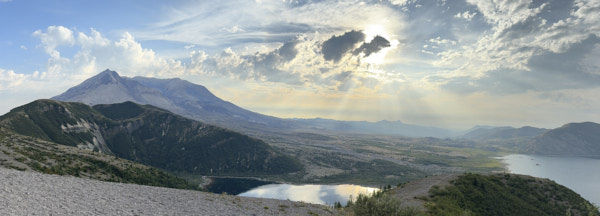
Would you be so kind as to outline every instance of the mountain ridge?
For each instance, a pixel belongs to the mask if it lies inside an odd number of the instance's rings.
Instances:
[[[263,141],[232,131],[185,118],[165,110],[148,105],[141,105],[130,102],[115,104],[90,106],[80,103],[55,101],[46,99],[35,101],[15,109],[0,118],[1,126],[17,133],[65,145],[101,152],[174,172],[183,172],[201,174],[278,174],[299,171],[302,166],[289,156],[281,154]]]
[[[519,128],[509,127],[508,126],[502,127],[489,127],[481,126],[477,128],[475,127],[462,136],[462,138],[477,140],[502,139],[532,138],[537,136],[549,130],[544,128],[539,128],[528,126],[524,126]]]
[[[548,131],[535,138],[527,147],[526,152],[544,155],[567,156],[580,156],[585,157],[600,158],[600,124],[592,122],[583,122],[579,123],[569,123],[557,128]]]
[[[394,135],[417,137],[448,137],[454,134],[446,129],[407,124],[397,121],[381,121],[377,122],[355,121],[342,121],[318,118],[312,119],[283,119],[250,111],[215,96],[205,87],[178,78],[168,79],[147,78],[138,76],[132,78],[122,77],[116,72],[108,69],[88,79],[80,84],[69,89],[64,93],[51,98],[55,100],[74,102],[81,102],[89,105],[119,103],[129,101],[141,104],[148,104],[165,109],[186,117],[238,131],[252,134],[259,133],[277,133],[293,131],[304,132],[316,131],[320,132],[324,130],[332,132],[351,133],[364,133]]]

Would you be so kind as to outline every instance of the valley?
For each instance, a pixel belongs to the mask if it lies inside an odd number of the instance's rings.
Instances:
[[[389,184],[395,185],[399,183],[419,179],[427,176],[451,173],[470,172],[491,172],[503,170],[503,165],[493,157],[500,155],[504,152],[493,152],[471,147],[466,147],[459,141],[451,141],[432,138],[414,138],[374,135],[359,135],[337,134],[326,135],[320,134],[304,135],[300,137],[292,135],[263,137],[261,138],[286,153],[297,157],[304,165],[306,170],[297,178],[283,176],[282,180],[294,183],[349,183],[367,185],[376,187]],[[319,137],[313,140],[309,137]]]
[[[308,198],[312,196],[328,196],[327,205],[334,196],[360,196],[357,188],[374,188],[409,185],[418,189],[394,195],[417,211],[439,211],[425,203],[447,202],[434,199],[407,199],[404,193],[413,194],[417,197],[436,196],[434,188],[450,186],[456,177],[471,173],[489,174],[506,172],[506,166],[499,157],[515,153],[556,154],[556,149],[566,148],[576,140],[576,150],[566,152],[568,156],[575,152],[584,152],[593,157],[596,148],[593,143],[600,128],[594,123],[570,123],[558,129],[497,127],[479,126],[464,132],[450,132],[435,128],[404,124],[400,122],[358,122],[317,119],[281,119],[250,112],[214,96],[206,88],[178,79],[164,80],[139,77],[133,78],[120,77],[115,71],[105,71],[55,98],[73,102],[43,99],[15,108],[0,118],[0,128],[2,132],[0,166],[20,170],[27,170],[50,174],[67,175],[99,180],[198,190],[207,190],[256,197],[300,196],[292,191],[318,191],[313,195],[301,193],[308,199],[323,205],[322,198]],[[93,100],[97,95],[107,93],[118,96]],[[421,186],[423,179],[442,179]],[[380,126],[389,128],[379,132]]]
[[[160,107],[182,116],[244,133],[267,143],[274,149],[298,160],[304,169],[277,175],[254,172],[250,174],[238,173],[234,174],[292,183],[317,183],[324,184],[349,183],[376,186],[399,183],[417,179],[430,175],[471,171],[485,172],[502,170],[502,165],[492,157],[510,148],[497,147],[488,152],[474,141],[466,140],[442,139],[449,136],[452,132],[438,128],[404,124],[400,122],[356,122],[321,119],[283,119],[264,115],[246,110],[232,103],[221,100],[204,87],[179,79],[161,79],[138,77],[130,78],[121,76],[115,71],[106,70],[61,94],[52,98],[58,100],[80,102],[99,108],[103,107],[96,104],[119,103],[128,101]],[[201,175],[178,171],[191,182],[200,182]],[[212,172],[203,175],[216,176],[231,175],[221,172]],[[112,97],[99,97],[109,93]]]
[[[600,0],[536,1],[468,0],[464,1],[384,0],[352,1],[345,0],[119,1],[0,0],[0,43],[0,216],[9,215],[223,215],[464,216],[510,215],[527,216],[600,216]]]

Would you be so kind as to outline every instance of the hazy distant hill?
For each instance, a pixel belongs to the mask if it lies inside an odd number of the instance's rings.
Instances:
[[[149,105],[140,105],[130,102],[108,105],[99,105],[92,107],[79,103],[62,102],[50,100],[38,100],[14,109],[0,118],[0,125],[20,134],[71,146],[98,151],[145,164],[172,171],[206,174],[279,174],[301,170],[301,165],[293,159],[279,153],[262,141],[235,132],[188,119]]]
[[[549,155],[572,156],[579,156],[600,158],[600,124],[589,122],[585,122],[581,123],[570,123],[558,128],[546,132],[535,138],[527,148],[527,152],[536,154]]]
[[[253,112],[221,99],[212,94],[207,88],[179,79],[160,79],[141,77],[128,78],[119,76],[117,72],[106,70],[99,74],[68,90],[64,93],[52,98],[59,101],[81,102],[89,105],[119,103],[127,101],[156,106],[187,117],[238,131],[262,132],[267,133],[274,132],[319,131],[385,134],[418,137],[445,137],[450,136],[451,132],[440,128],[428,127],[407,124],[397,121],[392,122],[388,121],[373,122],[355,121],[340,121],[325,119],[282,119]]]
[[[326,130],[340,132],[348,132],[370,134],[378,134],[397,135],[413,137],[436,137],[443,138],[452,136],[453,132],[440,128],[406,124],[400,121],[380,121],[376,122],[358,121],[341,121],[328,119],[316,118],[314,119],[295,119],[295,121],[300,122],[305,127],[319,131]]]
[[[529,126],[519,128],[507,127],[481,127],[474,129],[462,136],[463,138],[470,139],[478,140],[501,139],[529,138],[535,137],[549,130],[548,129],[531,127]]]

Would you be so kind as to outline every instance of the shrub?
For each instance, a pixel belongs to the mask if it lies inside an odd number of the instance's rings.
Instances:
[[[407,207],[401,205],[401,201],[391,195],[385,193],[380,191],[381,192],[376,192],[370,196],[363,194],[359,194],[355,201],[350,205],[351,210],[353,211],[355,215],[368,216],[405,216],[420,215],[424,215],[424,213],[413,207]]]

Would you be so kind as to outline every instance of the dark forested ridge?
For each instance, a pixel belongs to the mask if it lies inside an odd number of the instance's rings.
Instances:
[[[98,105],[93,108],[81,103],[61,102],[50,100],[38,100],[17,108],[0,118],[1,125],[17,133],[61,144],[94,150],[171,171],[180,172],[217,175],[280,174],[301,170],[301,165],[294,159],[278,152],[263,141],[238,133],[185,118],[155,107],[127,102],[109,105]]]
[[[67,175],[106,181],[141,184],[145,185],[185,189],[198,189],[198,186],[193,185],[182,178],[173,175],[162,170],[105,154],[83,150],[68,146],[58,144],[27,136],[20,135],[2,128],[0,128],[0,166],[20,170],[30,170],[48,174],[61,175]]]

